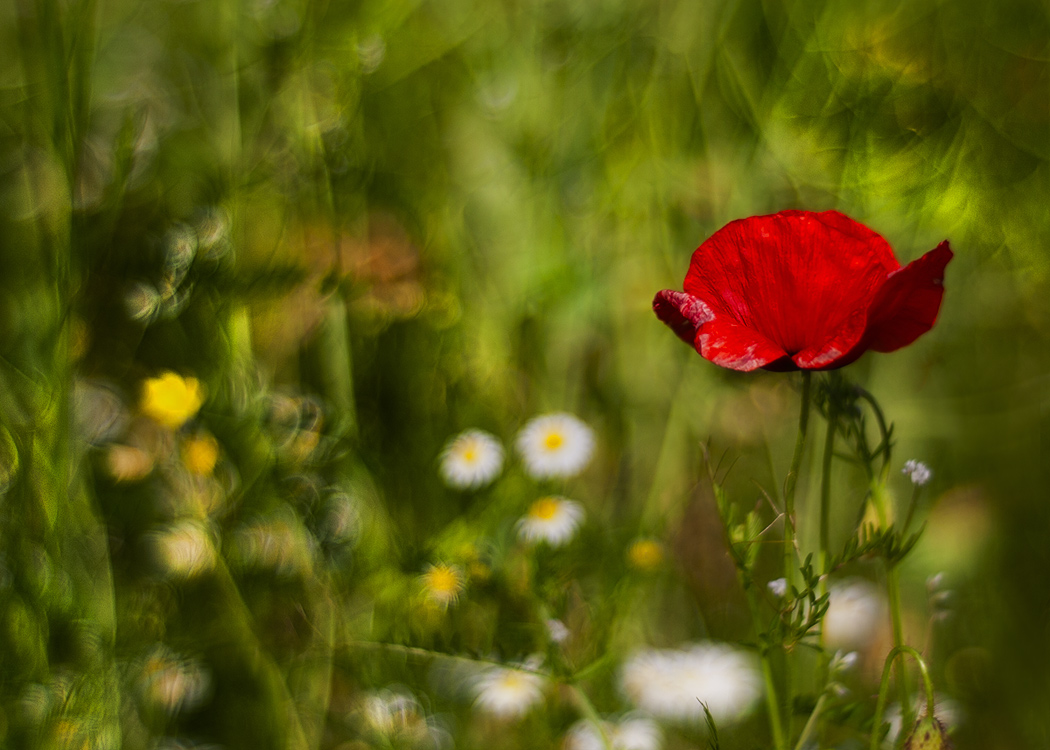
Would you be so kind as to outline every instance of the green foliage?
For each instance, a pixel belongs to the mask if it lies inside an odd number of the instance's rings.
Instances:
[[[931,671],[968,716],[960,747],[1045,745],[1050,649],[1029,574],[1049,566],[1040,440],[1045,437],[1050,225],[1043,221],[1050,164],[1046,86],[1050,14],[1036,1],[887,4],[692,2],[269,1],[19,0],[0,9],[0,745],[15,747],[356,747],[360,745],[552,747],[582,714],[567,685],[590,698],[599,717],[628,710],[620,668],[638,650],[708,640],[756,643],[783,695],[788,654],[814,651],[818,677],[797,692],[823,696],[820,626],[836,576],[900,574],[908,619],[929,624]],[[850,379],[822,375],[814,397],[822,415],[838,414],[829,560],[813,562],[814,531],[799,524],[799,575],[782,599],[766,593],[783,560],[777,491],[784,477],[796,400],[788,374],[741,376],[706,366],[650,315],[653,292],[680,284],[691,249],[728,220],[790,207],[842,210],[880,231],[906,261],[948,236],[956,250],[940,322],[912,348],[851,364]],[[514,435],[530,416],[563,409],[580,415],[599,436],[593,463],[576,478],[534,481],[513,456]],[[518,721],[479,716],[470,687],[479,670],[544,655],[544,707]],[[491,431],[508,450],[499,481],[464,492],[443,485],[438,470],[442,445],[470,426]],[[768,747],[771,730],[761,709],[715,726],[705,704],[708,735],[699,716],[665,724],[665,746]],[[142,414],[142,383],[166,371],[200,380],[205,402],[183,425],[167,430]],[[587,518],[565,547],[523,544],[517,522],[540,495],[577,499]],[[831,705],[820,720],[826,737],[855,736],[871,717],[873,685],[854,674],[849,709]],[[929,460],[936,479],[907,509],[893,507],[898,454]],[[463,591],[444,608],[428,600],[421,576],[438,563],[464,573]],[[729,446],[736,463],[707,496],[701,443]],[[924,599],[924,579],[944,572],[956,603],[947,616]],[[799,484],[799,518],[815,518],[815,470],[806,457]],[[215,440],[214,466],[197,471],[184,456]],[[628,558],[637,539],[657,545],[645,566]],[[366,709],[392,705],[395,732]],[[570,636],[556,643],[547,620],[563,622]],[[858,522],[873,503],[884,524]]]
[[[832,558],[830,565],[831,571],[868,557],[878,557],[884,559],[888,564],[893,565],[903,560],[921,539],[922,529],[906,537],[898,528],[892,526],[880,529],[864,524],[857,535],[848,539],[842,551]]]

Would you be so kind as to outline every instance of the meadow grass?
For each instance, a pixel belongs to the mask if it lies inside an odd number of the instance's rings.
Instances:
[[[956,747],[1017,748],[1049,745],[1046,613],[1038,576],[1048,568],[1047,420],[1050,140],[1050,14],[1040,2],[672,2],[215,0],[18,0],[0,10],[0,661],[0,735],[9,747],[548,747],[567,740],[574,747],[790,747],[803,735],[838,749],[868,744],[884,660],[898,635],[921,652],[940,697],[954,703]],[[653,293],[680,286],[693,248],[729,220],[789,208],[838,209],[880,232],[907,263],[948,237],[956,251],[938,324],[910,348],[851,364],[847,376],[876,395],[893,427],[895,465],[880,489],[903,516],[914,489],[899,468],[915,457],[933,469],[914,512],[924,535],[900,563],[859,556],[821,582],[799,573],[800,604],[787,616],[766,584],[783,575],[782,507],[803,381],[794,373],[737,374],[703,361],[652,316]],[[797,537],[802,553],[850,546],[871,490],[862,465],[821,456],[819,421],[798,458]],[[858,581],[890,586],[900,600],[873,631],[841,642],[860,662],[841,673],[802,620]],[[580,470],[537,478],[514,446],[519,430],[537,414],[572,413],[593,431],[594,451]],[[446,485],[440,466],[447,441],[467,429],[486,430],[504,447],[500,474],[465,489]],[[628,675],[628,665],[673,665],[676,685],[702,691],[706,674],[747,683],[735,704],[715,690],[705,710],[644,692]],[[733,672],[728,643],[755,663]],[[627,725],[639,705],[661,723]],[[826,529],[818,521],[821,494],[830,498]]]

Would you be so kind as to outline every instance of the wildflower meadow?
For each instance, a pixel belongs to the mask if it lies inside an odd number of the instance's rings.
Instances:
[[[475,0],[12,0],[0,15],[0,747],[84,750],[489,750],[970,750],[1050,749],[1050,610],[1044,588],[1050,561],[1050,9],[1033,0],[883,3],[638,0],[486,2]]]

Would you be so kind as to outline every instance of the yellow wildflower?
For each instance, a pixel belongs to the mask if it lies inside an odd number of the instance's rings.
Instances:
[[[219,457],[219,443],[210,433],[202,432],[184,441],[181,448],[182,462],[191,473],[201,476],[210,475],[214,469]]]
[[[148,378],[143,382],[141,405],[141,411],[157,422],[171,429],[177,429],[196,414],[203,402],[203,390],[198,380],[192,377],[184,378],[177,374],[169,371],[156,378]]]

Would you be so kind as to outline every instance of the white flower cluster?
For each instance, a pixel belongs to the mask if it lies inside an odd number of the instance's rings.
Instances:
[[[705,641],[678,649],[643,649],[630,656],[621,670],[621,687],[628,698],[639,708],[657,718],[676,721],[702,721],[706,705],[717,723],[731,722],[747,714],[753,707],[760,696],[762,683],[756,661],[752,655],[725,644]]]
[[[922,462],[913,459],[907,461],[902,469],[902,473],[909,477],[912,483],[918,486],[922,486],[928,483],[932,477],[932,473],[928,466]]]
[[[772,595],[778,598],[783,598],[787,593],[788,587],[786,578],[781,577],[770,581],[766,584],[768,589]]]

